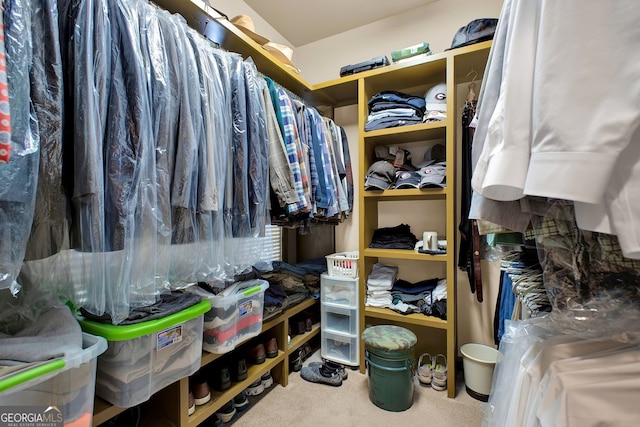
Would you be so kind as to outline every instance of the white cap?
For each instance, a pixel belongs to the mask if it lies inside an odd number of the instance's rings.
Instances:
[[[447,94],[447,88],[445,83],[441,83],[436,85],[427,91],[425,95],[426,107],[426,111],[437,111],[446,112]]]

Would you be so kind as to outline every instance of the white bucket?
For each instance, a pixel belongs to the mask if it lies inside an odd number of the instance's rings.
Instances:
[[[501,356],[497,349],[484,345],[473,343],[468,343],[461,346],[460,350],[463,356],[463,364],[465,383],[467,393],[474,398],[484,402],[488,401],[491,389],[493,374],[495,365]]]

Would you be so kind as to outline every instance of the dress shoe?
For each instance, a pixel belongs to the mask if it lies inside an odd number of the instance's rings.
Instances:
[[[232,384],[231,379],[230,371],[228,366],[221,366],[214,370],[213,386],[216,390],[220,391],[224,391],[230,388]]]
[[[246,362],[245,358],[241,357],[235,361],[234,365],[233,376],[233,381],[238,382],[242,381],[246,379],[248,375],[248,371]]]
[[[257,365],[265,362],[266,358],[266,352],[263,343],[259,343],[249,348],[247,354],[250,363]]]
[[[277,357],[278,353],[278,345],[276,337],[271,337],[271,338],[267,340],[264,344],[267,359],[268,358],[273,358]]]
[[[193,375],[191,376],[192,384],[191,389],[194,399],[194,403],[198,406],[203,405],[210,401],[211,397],[210,389],[205,377],[200,373],[202,372],[198,371]]]

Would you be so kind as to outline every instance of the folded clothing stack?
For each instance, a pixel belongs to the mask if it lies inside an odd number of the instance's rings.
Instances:
[[[367,123],[365,125],[365,131],[369,131],[413,124],[422,123],[426,106],[425,98],[421,96],[416,96],[396,91],[383,91],[374,95],[368,102],[369,114]]]

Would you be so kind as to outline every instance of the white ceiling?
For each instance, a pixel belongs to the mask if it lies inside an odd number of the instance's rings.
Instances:
[[[292,44],[297,47],[337,34],[404,12],[432,3],[438,0],[244,0],[248,5]]]

